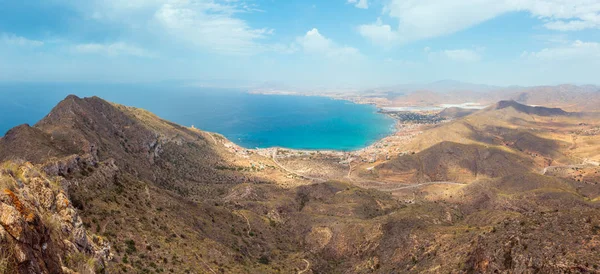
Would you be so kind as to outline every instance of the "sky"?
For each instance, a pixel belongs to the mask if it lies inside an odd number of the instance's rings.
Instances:
[[[421,83],[447,79],[481,84],[508,85],[600,84],[600,0],[127,0],[0,0],[0,82],[93,82],[128,83],[170,81],[184,81],[201,85],[220,85],[225,86],[254,85],[314,88],[367,88],[409,83]]]

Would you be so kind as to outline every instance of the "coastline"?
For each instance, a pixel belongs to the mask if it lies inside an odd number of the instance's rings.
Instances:
[[[395,111],[386,111],[385,107],[390,107],[389,104],[385,104],[369,99],[365,100],[358,95],[349,96],[349,94],[329,93],[302,93],[290,91],[268,91],[248,90],[247,94],[264,95],[297,96],[328,98],[334,100],[345,101],[349,103],[360,105],[369,105],[373,106],[378,114],[384,115],[393,121],[392,129],[389,133],[374,140],[363,147],[355,149],[349,150],[321,149],[300,149],[280,147],[258,148],[251,149],[251,150],[278,149],[291,151],[295,151],[300,153],[305,152],[313,152],[330,153],[334,154],[339,153],[350,153],[355,154],[362,153],[366,153],[371,150],[380,149],[381,143],[388,143],[390,139],[396,136],[400,136],[415,135],[415,127],[408,126],[407,132],[405,132],[407,125],[392,115]],[[428,109],[434,106],[425,106],[409,111],[416,112],[423,112],[440,111],[444,109],[439,106],[435,106],[436,110]],[[464,103],[466,105],[477,104],[475,103]],[[422,126],[418,126],[419,130]],[[402,133],[408,133],[403,135]]]
[[[263,148],[246,148],[232,141],[217,133],[210,133],[221,136],[220,140],[222,144],[233,152],[244,157],[249,157],[253,154],[257,154],[272,159],[277,163],[277,159],[300,159],[304,158],[319,159],[326,159],[349,167],[351,171],[358,167],[366,164],[370,165],[387,160],[396,155],[404,155],[412,152],[405,151],[403,145],[413,139],[416,135],[420,134],[426,125],[409,123],[400,121],[389,112],[385,111],[376,104],[360,102],[346,98],[332,97],[320,95],[306,94],[301,96],[323,97],[335,100],[346,101],[349,103],[360,105],[371,105],[375,108],[374,111],[379,115],[385,115],[387,119],[391,119],[393,123],[388,133],[375,139],[365,146],[356,149],[348,150],[324,149],[304,149],[288,148],[279,146]],[[297,96],[299,94],[261,94],[265,95]]]
[[[246,93],[254,95],[267,95],[272,96],[276,95],[281,96],[292,96],[315,97],[327,98],[338,101],[345,101],[349,103],[360,105],[371,105],[375,108],[375,112],[379,115],[384,115],[394,123],[390,126],[391,130],[386,134],[371,141],[361,148],[347,150],[325,149],[309,149],[289,148],[277,146],[262,148],[246,148],[240,145],[236,145],[249,151],[259,152],[265,150],[271,150],[276,149],[301,153],[311,153],[315,152],[332,154],[347,153],[354,153],[366,150],[389,137],[396,135],[399,131],[401,127],[401,122],[388,113],[385,112],[382,107],[374,103],[367,103],[340,97],[324,95],[325,94],[309,94],[285,91],[264,92],[254,91],[247,91]],[[236,142],[229,140],[233,143]]]

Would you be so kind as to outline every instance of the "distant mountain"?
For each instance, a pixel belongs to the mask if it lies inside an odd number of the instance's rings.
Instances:
[[[467,91],[484,92],[488,91],[497,90],[502,87],[480,84],[476,84],[457,81],[451,80],[442,80],[427,84],[422,86],[421,89],[440,91],[446,92],[451,91]]]
[[[378,96],[389,99],[388,106],[423,105],[457,104],[464,103],[478,103],[482,105],[490,105],[498,101],[505,100],[513,100],[520,103],[530,105],[542,105],[548,107],[553,107],[562,108],[570,111],[589,112],[600,111],[600,87],[588,85],[584,86],[567,85],[553,86],[523,87],[496,87],[481,85],[466,84],[443,81],[421,86],[406,86],[396,89],[391,89]],[[401,94],[395,90],[402,90]],[[374,97],[371,93],[370,97]]]
[[[540,105],[550,107],[559,107],[571,110],[580,111],[600,111],[600,87],[588,85],[584,86],[568,85],[561,85],[557,86],[544,86],[532,87],[514,91],[508,90],[505,92],[512,93],[510,98],[518,102],[531,105]]]
[[[388,90],[396,92],[400,91],[405,92],[410,92],[420,90],[430,91],[437,92],[453,92],[462,91],[483,92],[501,89],[501,87],[487,85],[481,84],[475,84],[452,80],[442,80],[429,83],[422,83],[404,84],[391,86],[387,87],[379,88],[376,90]]]
[[[559,108],[550,108],[538,106],[530,106],[522,104],[512,100],[508,101],[501,101],[485,109],[488,111],[504,109],[505,108],[512,108],[520,112],[541,116],[562,116],[569,115],[569,113]]]

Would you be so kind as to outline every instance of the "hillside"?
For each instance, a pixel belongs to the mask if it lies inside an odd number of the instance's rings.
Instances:
[[[421,135],[406,145],[406,150],[421,151],[441,142],[448,141],[463,144],[473,144],[493,147],[533,159],[539,168],[549,165],[579,163],[585,158],[595,159],[600,155],[588,153],[584,156],[580,151],[592,149],[598,147],[595,143],[597,136],[583,136],[582,132],[592,130],[600,125],[597,116],[579,113],[570,113],[556,108],[534,107],[523,105],[513,101],[502,101],[485,109],[448,123],[442,123],[426,131]],[[582,138],[588,139],[585,143],[577,141]]]
[[[375,164],[363,164],[356,168],[354,179],[359,182],[366,182],[367,186],[378,186],[368,181],[384,182],[381,189],[397,188],[404,185],[438,182],[467,183],[484,178],[496,178],[512,174],[519,174],[529,172],[540,172],[550,167],[554,170],[562,166],[585,166],[587,161],[597,161],[600,157],[600,135],[594,130],[600,126],[600,121],[597,115],[593,114],[567,112],[557,108],[536,107],[520,104],[514,101],[502,101],[459,119],[429,127],[416,137],[406,142],[402,148],[406,152]],[[593,178],[595,169],[593,169],[584,176]]]
[[[184,270],[192,265],[179,266],[180,261],[198,260],[194,257],[177,257],[198,254],[198,250],[211,250],[208,246],[214,246],[219,253],[230,254],[235,235],[229,229],[235,223],[244,228],[246,221],[240,215],[216,205],[229,191],[233,186],[244,183],[255,183],[262,184],[276,181],[280,184],[298,182],[273,168],[259,172],[250,169],[251,161],[270,160],[255,156],[244,158],[236,155],[220,143],[221,136],[179,126],[163,120],[143,110],[112,104],[96,97],[82,99],[70,95],[55,107],[45,118],[32,127],[25,125],[14,128],[0,141],[0,161],[31,162],[46,176],[65,179],[60,190],[68,194],[72,204],[78,209],[86,226],[103,235],[111,242],[117,263],[110,264],[109,270],[143,269],[158,263],[159,257],[171,262],[171,268],[175,271]],[[187,234],[200,237],[189,242],[189,248],[182,247],[170,236],[183,237]],[[205,227],[203,236],[216,240],[205,242],[197,232],[198,224],[216,222],[222,225]],[[133,262],[134,250],[141,250],[140,257],[145,263]],[[160,251],[151,252],[153,245],[160,246]],[[197,266],[196,271],[206,271],[206,266]],[[214,259],[216,263],[222,261],[221,257]]]
[[[534,164],[533,160],[519,156],[504,150],[472,144],[462,144],[450,142],[441,142],[416,154],[400,156],[377,166],[373,171],[380,177],[385,178],[385,181],[396,181],[408,183],[441,182],[455,182],[468,183],[482,177],[499,177],[527,172],[533,170]]]
[[[289,173],[270,158],[253,151],[240,150],[222,136],[176,125],[143,110],[109,103],[99,98],[79,98],[70,95],[36,125],[16,127],[0,140],[0,177],[2,214],[0,218],[0,273],[246,273],[396,273],[443,272],[460,273],[529,272],[554,273],[599,271],[600,203],[594,175],[578,181],[569,176],[541,175],[538,171],[546,165],[539,157],[552,157],[550,162],[571,161],[585,153],[594,161],[595,134],[589,131],[576,131],[580,139],[590,138],[574,147],[564,137],[574,129],[594,128],[598,122],[590,118],[581,126],[580,117],[557,115],[546,116],[519,111],[520,106],[484,110],[429,129],[411,143],[417,153],[394,157],[362,175],[369,179],[409,186],[421,182],[454,180],[465,184],[403,189],[397,192],[357,187],[353,178],[316,183]],[[564,125],[566,129],[554,130],[556,124]]]

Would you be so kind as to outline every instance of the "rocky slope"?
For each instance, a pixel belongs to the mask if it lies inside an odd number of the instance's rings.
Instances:
[[[402,199],[387,192],[357,187],[350,182],[331,181],[317,184],[289,175],[268,158],[248,152],[235,153],[221,136],[175,125],[142,110],[112,104],[98,98],[78,98],[70,95],[37,125],[16,127],[0,140],[0,208],[0,272],[17,273],[366,273],[560,273],[599,271],[600,213],[596,177],[588,176],[585,181],[575,181],[569,176],[555,177],[535,173],[542,163],[525,151],[529,147],[547,157],[572,157],[564,153],[561,141],[555,146],[534,146],[542,133],[535,131],[515,131],[511,125],[537,123],[537,130],[556,117],[525,114],[511,107],[478,112],[424,133],[427,143],[414,143],[417,153],[394,158],[374,169],[371,179],[395,179],[405,184],[442,180],[458,180],[467,186],[428,189],[410,188]],[[578,155],[583,151],[595,157],[587,148],[595,136],[582,136],[590,140],[571,151]],[[498,121],[491,124],[496,130],[484,131],[488,120]],[[432,142],[444,134],[447,142]]]
[[[4,162],[0,170],[0,186],[2,190],[0,197],[0,258],[0,271],[4,273],[20,273],[103,272],[106,268],[106,264],[112,257],[110,250],[110,244],[103,237],[89,233],[84,226],[79,214],[70,201],[64,190],[68,182],[64,178],[49,176],[29,163]]]

